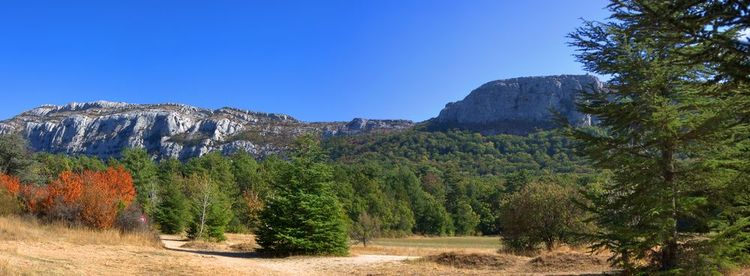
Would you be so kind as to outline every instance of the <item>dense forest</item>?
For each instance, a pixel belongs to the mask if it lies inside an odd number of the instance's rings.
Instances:
[[[330,189],[342,206],[348,225],[356,225],[363,214],[378,222],[378,234],[389,236],[421,235],[497,235],[500,229],[499,211],[505,197],[526,184],[540,178],[554,179],[556,183],[584,187],[595,181],[596,177],[580,158],[573,156],[569,140],[553,132],[538,132],[525,137],[509,135],[485,136],[467,132],[439,132],[408,131],[398,133],[378,134],[331,138],[320,143],[323,163],[330,169]],[[3,138],[5,173],[19,176],[21,182],[42,185],[53,182],[64,172],[104,171],[122,166],[131,174],[139,203],[145,213],[165,232],[193,231],[195,216],[205,216],[218,228],[210,236],[221,240],[224,227],[229,232],[257,231],[262,208],[271,197],[288,187],[278,179],[282,171],[291,164],[289,156],[271,156],[258,160],[243,151],[226,157],[215,153],[181,162],[175,159],[155,160],[145,150],[128,149],[117,159],[101,160],[93,157],[27,152],[18,137],[8,136]],[[210,193],[211,209],[198,211],[190,210],[201,203],[203,193]],[[309,138],[307,143],[318,144],[317,139]]]

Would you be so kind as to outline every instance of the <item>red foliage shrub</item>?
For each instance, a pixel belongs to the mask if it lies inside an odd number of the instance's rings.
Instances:
[[[122,167],[116,169],[111,168],[101,172],[84,172],[83,176],[85,187],[80,200],[82,208],[81,213],[81,219],[86,224],[98,228],[111,228],[117,218],[117,212],[130,205],[135,197],[135,190],[133,185],[132,178]]]
[[[79,200],[81,196],[83,188],[83,179],[81,175],[68,171],[64,171],[59,176],[59,177],[47,186],[48,193],[47,194],[47,198],[44,203],[46,208],[51,208],[56,204],[62,204],[66,206],[75,205]]]
[[[75,173],[68,171],[62,172],[56,180],[46,186],[22,185],[20,189],[20,194],[27,208],[31,212],[54,219],[72,220],[72,222],[81,222],[86,225],[102,229],[111,228],[116,220],[118,212],[130,205],[135,197],[135,191],[131,175],[122,167],[113,168],[111,167],[104,171],[85,171],[81,173]]]
[[[9,175],[1,174],[0,175],[0,188],[2,188],[9,192],[12,195],[16,196],[19,194],[20,188],[20,180],[18,177]]]
[[[21,186],[19,193],[26,208],[29,212],[38,214],[41,213],[46,205],[45,202],[49,197],[47,187],[43,187],[32,185],[25,184]]]

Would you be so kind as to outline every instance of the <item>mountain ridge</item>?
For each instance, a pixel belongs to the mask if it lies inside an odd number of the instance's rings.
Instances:
[[[185,159],[217,151],[227,154],[241,150],[246,151],[256,156],[263,156],[282,151],[294,137],[306,133],[316,133],[324,136],[347,135],[411,128],[415,123],[405,120],[373,120],[356,118],[348,122],[304,122],[285,114],[258,112],[226,107],[213,110],[182,104],[137,104],[103,101],[79,103],[75,102],[64,105],[43,105],[0,122],[0,134],[21,133],[29,142],[32,150],[56,153],[95,155],[101,157],[117,156],[124,148],[143,147],[152,155]]]
[[[0,134],[20,134],[28,140],[32,150],[56,153],[95,155],[103,158],[119,155],[124,148],[143,147],[154,157],[186,159],[214,152],[229,154],[242,150],[259,157],[281,152],[291,144],[295,137],[308,133],[326,137],[400,131],[416,128],[421,130],[438,131],[452,129],[476,131],[486,134],[511,134],[524,135],[536,131],[555,127],[551,110],[557,110],[570,121],[579,126],[592,124],[592,117],[577,111],[575,105],[577,94],[588,87],[599,89],[604,86],[596,77],[589,75],[559,75],[555,76],[522,77],[488,82],[473,90],[462,100],[446,104],[437,117],[418,123],[407,120],[378,120],[355,118],[350,121],[318,122],[305,122],[285,114],[252,111],[229,107],[210,109],[177,103],[143,104],[103,101],[72,103],[64,105],[42,105],[0,122]]]

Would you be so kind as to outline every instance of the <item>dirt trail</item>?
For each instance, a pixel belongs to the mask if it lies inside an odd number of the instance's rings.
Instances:
[[[165,236],[161,238],[167,249],[183,254],[196,255],[204,258],[204,262],[209,258],[214,265],[218,264],[227,268],[238,272],[238,274],[259,275],[351,275],[355,267],[358,271],[364,268],[376,272],[382,267],[386,266],[391,267],[402,265],[402,261],[418,258],[413,256],[377,255],[360,255],[345,257],[300,257],[278,258],[261,258],[252,253],[248,253],[194,249],[180,247],[187,242],[174,236]]]

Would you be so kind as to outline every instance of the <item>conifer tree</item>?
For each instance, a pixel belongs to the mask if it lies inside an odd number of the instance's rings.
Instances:
[[[180,177],[175,175],[170,181],[162,182],[159,193],[160,200],[156,208],[154,216],[154,220],[158,225],[162,233],[169,234],[176,234],[180,233],[184,230],[186,223],[190,218],[189,207],[189,202],[183,191],[183,185],[184,181]]]
[[[292,162],[282,168],[276,180],[277,193],[271,196],[260,216],[261,224],[258,230],[256,239],[263,252],[279,255],[307,254],[320,255],[345,255],[348,251],[348,240],[346,218],[340,203],[331,191],[332,187],[333,172],[331,167],[325,163],[326,157],[319,146],[318,142],[312,136],[303,136],[295,143],[296,152],[292,158]]]
[[[606,23],[588,22],[569,36],[579,51],[578,58],[590,72],[612,76],[605,91],[592,86],[585,90],[579,102],[579,109],[597,118],[603,131],[570,130],[572,135],[579,143],[579,152],[594,161],[596,167],[613,171],[613,177],[602,194],[592,195],[591,211],[595,212],[601,231],[595,236],[597,248],[608,248],[616,254],[612,261],[629,270],[635,269],[640,260],[649,259],[664,271],[680,271],[679,266],[690,265],[686,261],[690,235],[698,234],[696,228],[682,227],[679,222],[692,222],[706,227],[712,219],[706,210],[712,208],[723,209],[714,194],[731,186],[738,172],[721,164],[733,163],[733,157],[727,155],[734,146],[732,138],[744,132],[736,116],[742,114],[735,99],[714,93],[721,90],[723,83],[713,81],[719,67],[702,62],[686,62],[685,47],[696,43],[690,37],[677,35],[663,27],[665,22],[648,21],[641,16],[643,10],[696,1],[613,1],[609,7],[613,19]],[[678,5],[659,11],[665,14],[676,15],[690,13]]]
[[[145,213],[153,216],[155,208],[158,203],[158,196],[157,169],[156,165],[149,155],[146,150],[141,148],[142,149],[127,149],[123,151],[121,161],[127,170],[131,173],[137,193],[137,202],[142,206]]]

